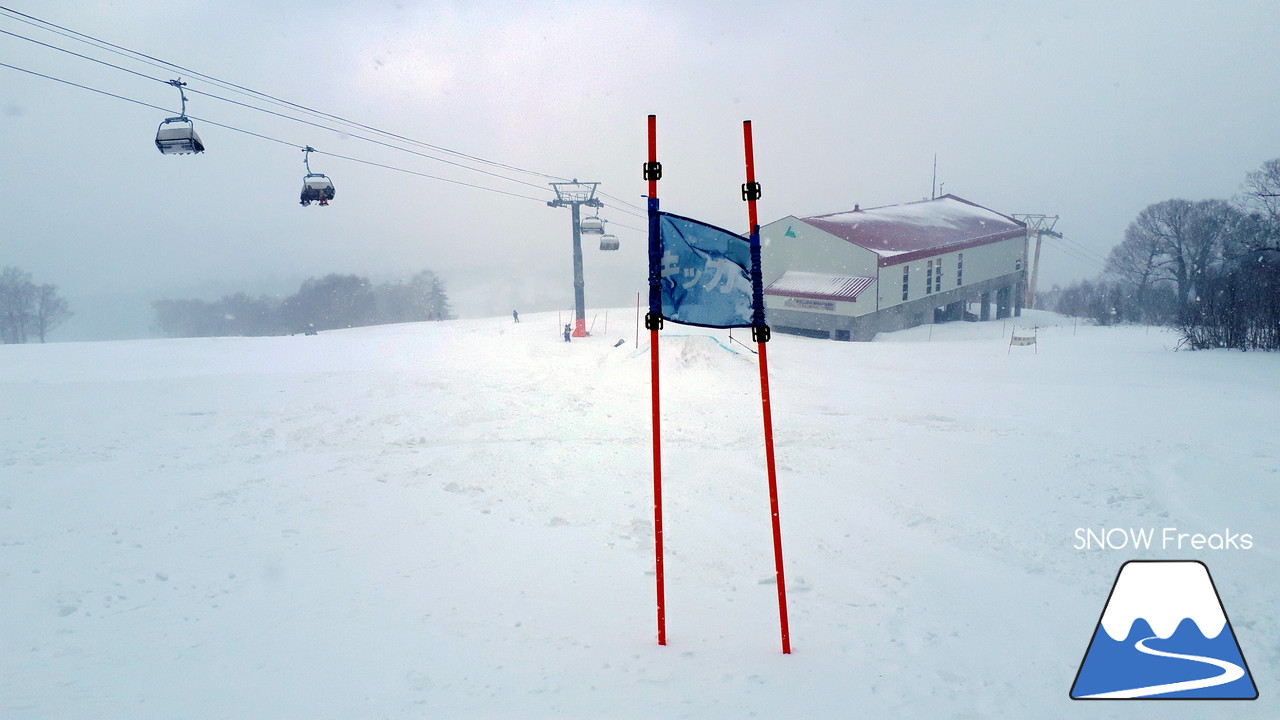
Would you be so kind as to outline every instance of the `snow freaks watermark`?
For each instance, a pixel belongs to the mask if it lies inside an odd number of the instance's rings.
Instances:
[[[1112,527],[1085,528],[1075,528],[1073,548],[1077,550],[1237,550],[1251,550],[1254,545],[1254,535],[1225,528],[1220,532],[1187,532],[1175,527],[1154,528]]]
[[[1119,571],[1069,693],[1073,700],[1255,700],[1259,693],[1207,566],[1198,561],[1156,561],[1127,561]]]

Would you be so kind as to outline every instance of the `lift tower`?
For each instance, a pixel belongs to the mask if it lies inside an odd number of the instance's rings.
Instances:
[[[1063,235],[1053,229],[1059,218],[1057,215],[1051,216],[1039,214],[1014,214],[1012,217],[1025,223],[1027,240],[1028,245],[1033,235],[1035,239],[1034,258],[1031,262],[1024,294],[1023,307],[1030,309],[1034,307],[1035,296],[1041,245],[1045,236],[1061,239]]]
[[[579,182],[576,178],[570,182],[549,183],[557,194],[556,199],[546,203],[551,207],[570,207],[572,215],[572,235],[575,307],[575,321],[572,333],[572,337],[586,337],[583,262],[581,240],[580,205],[595,208],[603,207],[603,203],[594,196],[599,182]]]

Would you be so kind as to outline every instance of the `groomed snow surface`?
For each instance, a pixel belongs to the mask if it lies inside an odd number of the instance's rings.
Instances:
[[[668,646],[655,644],[649,364],[644,331],[637,349],[633,311],[596,315],[593,336],[564,344],[556,314],[366,328],[296,336],[0,346],[0,718],[67,718],[1072,718],[1277,717],[1280,573],[1275,542],[1280,484],[1280,354],[1177,351],[1170,331],[1143,327],[1079,327],[1058,316],[1029,311],[1019,325],[1039,324],[1038,347],[1008,347],[1009,322],[955,323],[883,335],[874,343],[841,343],[775,335],[769,350],[793,654],[781,655],[755,355],[722,332],[668,325],[661,342]],[[1120,565],[1136,558],[1200,559],[1209,567],[1262,696],[1256,702],[1072,702],[1067,695]],[[1114,527],[1253,534],[1252,550],[1077,550],[1075,529]]]

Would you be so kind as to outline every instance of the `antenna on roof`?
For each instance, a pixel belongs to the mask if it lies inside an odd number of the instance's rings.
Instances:
[[[937,155],[935,152],[933,159],[933,176],[931,190],[931,199],[936,199],[937,195],[936,191],[937,189]]]

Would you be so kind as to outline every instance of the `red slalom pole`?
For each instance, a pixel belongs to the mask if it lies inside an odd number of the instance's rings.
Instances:
[[[656,157],[656,115],[649,115],[647,120],[648,140],[648,162],[652,164],[657,162]],[[657,182],[659,175],[653,172],[646,172],[646,178],[648,181],[648,197],[653,198],[657,198]]]
[[[655,310],[654,304],[658,299],[655,273],[659,271],[655,267],[658,239],[657,234],[657,181],[660,176],[660,168],[656,159],[656,115],[649,115],[647,120],[648,126],[648,161],[645,167],[645,178],[648,182],[648,198],[650,245],[650,311],[646,318],[646,325],[650,331],[652,431],[653,446],[652,450],[654,503],[655,560],[657,616],[657,641],[659,645],[666,645],[665,605],[665,590],[662,509],[659,356],[659,330],[661,321],[660,306]]]
[[[773,543],[776,571],[782,650],[783,654],[791,654],[785,579],[780,525],[778,492],[775,465],[767,365],[766,342],[758,342],[766,458],[772,525]]]
[[[767,327],[753,327],[753,334],[757,339],[759,362],[764,436],[770,506],[780,623],[782,652],[787,655],[791,652],[779,510],[779,504],[773,439],[766,350],[768,335]],[[745,155],[746,183],[743,187],[744,198],[748,203],[751,242],[753,247],[753,282],[759,286],[759,252],[760,240],[756,201],[761,192],[755,178],[751,121],[743,122]],[[762,303],[763,297],[756,297],[755,302]],[[762,311],[758,316],[763,317]]]

